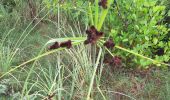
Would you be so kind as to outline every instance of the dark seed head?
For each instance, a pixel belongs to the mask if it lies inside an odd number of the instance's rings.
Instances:
[[[67,43],[67,47],[68,49],[72,47],[72,43],[71,40],[68,40]]]
[[[111,62],[112,56],[111,55],[106,53],[104,56],[104,61],[102,61],[106,64],[109,64]]]
[[[86,34],[89,34],[87,35],[94,33],[98,32],[97,31],[97,29],[93,26],[91,26],[87,31],[86,29]]]
[[[98,3],[99,5],[100,6],[101,6],[105,9],[107,9],[107,0],[102,0]]]
[[[90,28],[90,29],[95,30],[96,30],[95,26],[92,25]]]
[[[96,33],[97,31],[97,29],[93,26],[91,26],[89,30],[91,33]]]
[[[103,36],[104,33],[102,32],[97,32],[96,35],[99,36]]]
[[[68,49],[72,47],[72,45],[71,40],[67,40],[69,41],[62,42],[60,43],[60,47],[64,47],[68,48]]]
[[[91,34],[89,30],[86,30],[86,34]]]
[[[60,47],[58,42],[55,42],[51,47],[50,45],[49,50],[56,49]]]
[[[160,56],[164,55],[164,49],[162,48],[158,48],[156,52],[156,55]]]
[[[98,6],[102,6],[102,2],[97,3],[100,5]]]
[[[104,43],[104,46],[106,46],[106,48],[113,48],[115,45],[112,39],[110,39]]]
[[[86,45],[90,43],[90,41],[89,40],[85,40],[84,43]]]
[[[121,57],[117,56],[116,56],[114,57],[113,57],[110,63],[111,64],[117,65],[121,65],[122,61]]]
[[[122,62],[120,57],[116,56],[113,58],[115,65],[120,65],[121,63]]]
[[[84,42],[84,44],[89,44],[90,43],[95,44],[98,39],[103,35],[103,32],[98,32],[96,28],[93,26],[91,26],[87,31],[86,29],[87,38]]]

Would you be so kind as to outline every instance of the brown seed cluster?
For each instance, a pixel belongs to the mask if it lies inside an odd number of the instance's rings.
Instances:
[[[107,54],[106,54],[104,58],[104,62],[105,64],[109,64],[111,66],[118,66],[122,64],[122,58],[120,56],[116,56],[112,57],[111,55]]]
[[[104,43],[104,47],[105,45],[107,49],[108,48],[109,49],[114,47],[115,45],[115,44],[112,39],[110,39]]]
[[[84,44],[89,44],[90,43],[95,44],[98,39],[103,36],[103,32],[96,31],[98,30],[93,26],[91,26],[87,31],[86,29],[87,38],[84,42]]]
[[[62,42],[60,43],[60,47],[64,47],[68,48],[68,49],[72,47],[72,45],[71,40],[67,40],[69,41]]]
[[[51,46],[49,48],[50,50],[59,48],[60,47],[58,42],[56,42]]]
[[[99,6],[102,6],[103,9],[107,9],[107,0],[102,0],[99,2]]]
[[[67,40],[69,41],[60,42],[62,43],[56,42],[51,46],[50,45],[49,50],[57,49],[61,47],[66,47],[68,49],[72,47],[72,43],[71,40]]]
[[[113,65],[117,65],[115,66],[121,65],[122,61],[121,57],[117,56],[116,56],[112,58],[110,64]]]

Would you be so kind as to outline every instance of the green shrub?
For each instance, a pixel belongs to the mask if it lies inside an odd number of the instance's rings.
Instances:
[[[170,58],[169,59],[170,53],[170,42],[168,36],[167,38],[168,33],[168,29],[167,29],[165,24],[162,23],[162,19],[164,18],[165,10],[165,6],[158,0],[127,0],[129,1],[121,0],[117,0],[117,2],[113,5],[113,9],[110,13],[106,23],[107,27],[106,28],[110,31],[108,35],[112,36],[116,43],[121,46],[132,50],[140,54],[162,61],[168,62]],[[117,53],[125,56],[127,58],[125,59],[131,58],[136,62],[137,63],[143,66],[145,66],[151,64],[151,62],[147,62],[147,61],[140,58],[132,58],[133,56],[132,56],[128,54],[120,53],[120,51],[117,52]]]

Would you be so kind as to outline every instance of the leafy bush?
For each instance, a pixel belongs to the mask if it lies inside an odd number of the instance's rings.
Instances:
[[[166,27],[166,25],[161,22],[164,17],[165,11],[165,6],[158,0],[131,0],[127,1],[123,0],[115,0],[116,2],[114,3],[112,11],[110,13],[106,23],[108,27],[105,28],[109,30],[109,35],[112,36],[116,43],[121,46],[132,50],[140,54],[162,61],[168,62],[170,59],[169,57],[170,53],[170,41],[168,35],[168,30]],[[143,66],[145,66],[151,64],[151,62],[147,62],[146,60],[136,58],[132,58],[132,56],[128,54],[120,53],[120,50],[116,53],[123,55],[121,56],[125,55],[126,59],[131,58],[137,63]]]

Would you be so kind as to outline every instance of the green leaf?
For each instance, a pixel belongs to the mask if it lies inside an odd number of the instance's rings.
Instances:
[[[133,13],[132,18],[136,21],[137,20],[137,16],[134,14]]]
[[[164,61],[168,62],[170,58],[168,55],[164,55],[164,57],[163,55]]]
[[[140,59],[140,63],[142,66],[146,66],[152,64],[152,62],[148,60],[144,59]]]
[[[165,9],[165,6],[156,6],[153,8],[153,12],[162,11]]]
[[[139,30],[139,26],[137,25],[135,25],[135,29]]]
[[[145,36],[145,38],[148,42],[149,41],[149,37],[147,36]]]
[[[159,67],[162,65],[160,64],[155,64]]]
[[[159,42],[158,46],[163,47],[164,45],[165,44],[161,41],[162,42]]]
[[[117,30],[112,29],[110,33],[110,34],[112,37],[116,37],[117,35]]]
[[[168,41],[168,46],[170,46],[170,41]]]
[[[168,16],[170,16],[170,9],[168,12]]]
[[[0,14],[0,18],[3,18],[3,15]]]
[[[129,40],[127,39],[123,39],[123,42],[127,42]]]
[[[157,38],[153,38],[153,43],[156,45],[158,43],[158,39]]]
[[[148,7],[153,6],[156,4],[156,1],[148,2],[149,1],[145,2],[144,1],[144,6]]]

